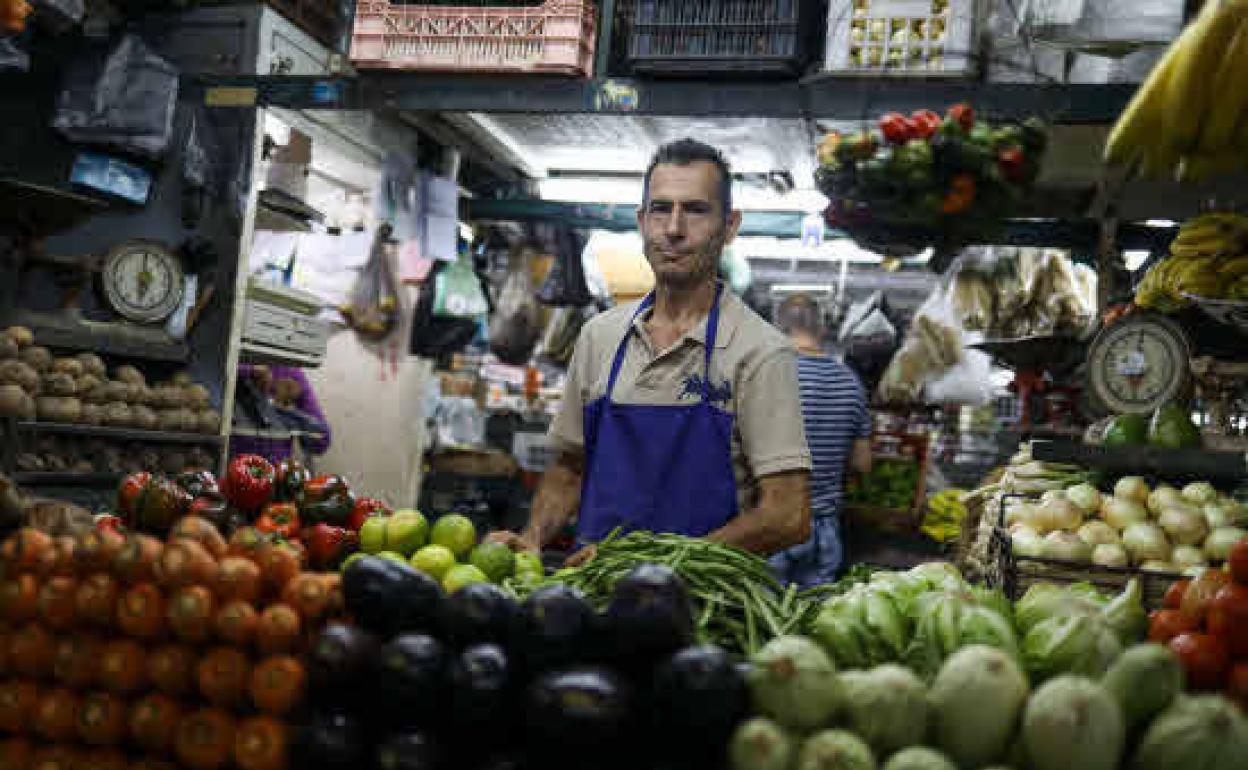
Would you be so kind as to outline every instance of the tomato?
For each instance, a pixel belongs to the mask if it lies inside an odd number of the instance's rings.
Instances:
[[[269,654],[287,653],[295,649],[298,644],[301,627],[300,617],[294,609],[284,604],[274,604],[264,610],[259,619],[256,632],[257,646],[262,653]]]
[[[964,102],[950,107],[947,111],[947,117],[951,119],[965,131],[970,132],[974,127],[976,115],[972,107]]]
[[[916,127],[905,115],[895,112],[885,114],[879,119],[878,126],[885,139],[888,143],[897,145],[904,144],[916,136]]]
[[[35,570],[45,557],[45,553],[53,547],[52,538],[45,533],[32,527],[23,527],[6,541],[5,546],[6,560],[15,571],[20,572]]]
[[[283,538],[290,539],[297,537],[300,530],[300,523],[298,507],[292,502],[274,502],[266,505],[255,523],[256,528],[264,533],[276,535]]]
[[[128,729],[130,737],[134,744],[147,752],[163,754],[172,746],[178,723],[182,715],[181,705],[175,700],[164,694],[151,694],[136,702],[130,710],[128,721]]]
[[[188,515],[178,520],[171,531],[170,536],[170,541],[184,539],[195,541],[205,548],[213,558],[218,559],[226,555],[227,543],[213,523],[202,517]]]
[[[130,766],[127,757],[121,749],[113,747],[96,747],[81,751],[75,765],[75,770],[129,770]]]
[[[177,728],[175,740],[175,751],[180,762],[193,770],[217,770],[227,765],[233,752],[235,723],[228,713],[218,709],[201,709],[184,717]]]
[[[1228,650],[1224,640],[1214,635],[1189,632],[1177,636],[1169,642],[1169,647],[1178,657],[1185,671],[1187,684],[1190,689],[1213,691],[1222,690],[1230,663]]]
[[[151,474],[146,472],[139,472],[126,475],[120,483],[117,492],[117,509],[127,518],[132,517],[139,497],[152,478]]]
[[[80,539],[75,554],[83,573],[89,573],[103,571],[110,569],[117,553],[125,543],[125,536],[115,530],[101,530],[97,528],[84,534]]]
[[[1231,581],[1230,576],[1221,570],[1215,569],[1207,569],[1196,578],[1184,594],[1180,609],[1189,620],[1203,627],[1207,617],[1208,609],[1219,590]]]
[[[113,563],[113,573],[120,580],[128,584],[150,581],[154,575],[154,567],[165,545],[151,536],[135,533],[128,536],[126,541],[116,554]]]
[[[248,657],[238,649],[231,647],[220,647],[212,650],[200,660],[196,670],[197,682],[201,693],[210,704],[226,708],[231,708],[243,702],[247,693],[251,674],[251,666]]]
[[[263,507],[272,497],[275,478],[275,471],[271,463],[264,458],[253,454],[245,454],[234,457],[229,463],[224,481],[223,491],[231,503],[242,511],[256,511]]]
[[[40,584],[37,578],[30,574],[18,574],[0,584],[0,617],[10,626],[33,619],[38,609],[38,599]]]
[[[301,701],[305,692],[306,676],[304,667],[296,658],[289,656],[274,656],[265,659],[253,669],[249,688],[253,704],[263,712],[277,716],[284,716],[293,710]]]
[[[236,529],[229,539],[228,548],[228,555],[247,558],[256,561],[261,551],[269,545],[271,538],[252,526],[247,526]]]
[[[52,742],[65,743],[74,740],[77,736],[77,728],[81,702],[79,696],[67,688],[56,688],[46,693],[41,697],[34,713],[33,726],[35,733]]]
[[[127,730],[127,707],[125,701],[111,694],[98,692],[87,694],[82,700],[78,724],[78,732],[81,739],[89,745],[102,746],[110,746],[119,745],[125,738]]]
[[[74,626],[76,619],[76,602],[77,582],[71,577],[52,577],[41,589],[38,601],[39,616],[47,627],[55,631],[66,631]]]
[[[358,549],[358,534],[348,528],[320,522],[304,530],[303,540],[308,550],[308,562],[314,569],[323,570],[336,569],[345,558]]]
[[[1248,712],[1248,661],[1241,661],[1233,665],[1227,679],[1227,696],[1236,702],[1243,711]]]
[[[238,600],[225,603],[218,611],[214,619],[214,629],[218,638],[224,642],[242,648],[248,647],[253,640],[259,616],[255,609],[247,602]]]
[[[240,770],[284,770],[287,766],[287,751],[289,739],[287,726],[269,716],[256,716],[242,721],[238,726],[234,746],[234,759]]]
[[[1248,537],[1243,537],[1232,546],[1228,560],[1231,575],[1235,582],[1248,586]]]
[[[330,587],[321,574],[305,572],[298,575],[287,584],[282,594],[282,601],[295,609],[304,620],[314,622],[325,616],[330,603]]]
[[[82,761],[82,754],[76,747],[60,745],[37,747],[31,761],[32,770],[87,770]]]
[[[259,567],[252,560],[237,556],[229,556],[220,562],[215,589],[217,596],[223,601],[240,600],[245,602],[254,603],[261,597],[261,575]]]
[[[0,683],[0,733],[19,734],[30,732],[33,716],[40,700],[40,688],[31,680],[9,680]]]
[[[936,113],[930,110],[917,110],[912,113],[910,117],[910,121],[914,129],[916,137],[926,139],[932,137],[940,128],[942,121],[941,117]]]
[[[111,692],[126,695],[139,691],[147,682],[147,665],[145,649],[133,640],[127,639],[120,639],[107,642],[103,645],[100,655],[98,677],[99,684],[105,689]]]
[[[1248,586],[1235,583],[1230,583],[1218,592],[1209,608],[1208,625],[1210,633],[1221,636],[1225,639],[1231,654],[1237,657],[1248,657]]]
[[[47,630],[36,624],[27,624],[13,633],[10,639],[9,663],[12,668],[24,676],[40,679],[50,673],[52,667],[55,639]]]
[[[211,592],[203,586],[190,586],[177,590],[170,598],[167,617],[170,628],[177,637],[187,642],[199,642],[206,641],[212,633],[212,624],[215,611],[215,600]]]
[[[174,589],[193,585],[208,586],[216,582],[218,565],[207,550],[197,542],[186,540],[177,540],[167,545],[155,567],[158,582],[167,588]]]
[[[301,558],[298,551],[284,543],[274,543],[261,550],[257,559],[257,563],[260,569],[264,588],[272,595],[279,595],[287,583],[299,573],[301,568]]]
[[[1180,609],[1183,597],[1187,589],[1191,585],[1191,580],[1187,579],[1183,579],[1175,582],[1167,589],[1163,599],[1163,607],[1167,609]]]
[[[80,622],[99,628],[108,628],[115,622],[117,605],[120,597],[121,587],[117,580],[107,573],[100,572],[89,576],[79,583],[75,597],[75,607]]]
[[[182,695],[192,691],[194,684],[195,653],[191,648],[179,645],[167,645],[153,650],[147,660],[147,676],[158,691],[169,695]]]
[[[145,757],[130,764],[128,770],[181,770],[176,764],[170,761],[148,757]]]
[[[84,689],[95,682],[103,642],[90,635],[75,634],[58,639],[53,652],[52,675],[57,681],[66,686],[79,690]]]
[[[70,537],[62,536],[53,539],[52,546],[43,552],[34,570],[36,574],[42,578],[57,577],[73,577],[77,571],[77,565],[74,557],[77,541]]]
[[[1149,616],[1149,623],[1148,640],[1160,644],[1166,644],[1175,637],[1181,634],[1200,631],[1199,626],[1177,610],[1166,609],[1152,612]]]
[[[27,739],[15,737],[0,741],[0,766],[10,770],[31,770],[34,750],[32,745]]]
[[[164,630],[166,605],[164,596],[160,589],[151,583],[141,583],[130,588],[120,598],[117,605],[117,624],[123,633],[141,639],[152,639],[161,635]]]

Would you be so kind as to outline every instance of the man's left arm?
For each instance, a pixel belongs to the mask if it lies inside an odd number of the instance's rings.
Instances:
[[[734,518],[725,525],[707,536],[709,540],[732,545],[757,554],[767,556],[807,541],[812,531],[809,486],[809,471],[797,470],[769,475],[758,480],[759,498],[756,507]]]

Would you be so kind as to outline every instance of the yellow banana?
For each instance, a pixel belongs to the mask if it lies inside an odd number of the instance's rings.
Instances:
[[[1200,133],[1212,107],[1213,91],[1212,82],[1227,51],[1227,46],[1239,26],[1236,22],[1240,14],[1228,3],[1212,0],[1206,3],[1197,18],[1182,35],[1177,45],[1179,58],[1174,75],[1168,82],[1167,108],[1164,114],[1164,130],[1170,144],[1183,154],[1195,151],[1199,145]]]
[[[1222,155],[1233,148],[1236,132],[1248,109],[1244,85],[1245,65],[1248,61],[1248,22],[1241,18],[1217,70],[1213,76],[1212,93],[1213,103],[1205,116],[1199,139],[1200,153],[1206,155]]]
[[[1128,164],[1137,160],[1146,146],[1159,135],[1169,82],[1174,72],[1177,59],[1175,53],[1179,44],[1175,42],[1136,92],[1109,135],[1105,146],[1104,159],[1107,164]]]

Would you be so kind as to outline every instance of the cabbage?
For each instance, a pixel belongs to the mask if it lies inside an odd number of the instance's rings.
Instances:
[[[989,647],[976,645],[961,649],[949,658],[939,672],[929,692],[929,712],[931,716],[931,742],[961,768],[980,768],[1000,760],[1007,749],[1027,697],[1027,680],[1013,659],[1002,651]]]
[[[1013,604],[1001,589],[978,586],[972,586],[970,590],[975,603],[981,606],[995,611],[1012,626],[1014,622],[1013,609]]]
[[[1070,487],[1065,490],[1067,498],[1081,509],[1083,514],[1088,515],[1096,512],[1101,506],[1101,495],[1095,486],[1085,482],[1078,485]]]
[[[903,657],[904,662],[922,677],[929,680],[936,675],[945,659],[959,649],[972,644],[983,644],[1001,649],[1017,659],[1019,653],[1017,640],[1012,623],[991,607],[977,604],[981,597],[984,601],[998,604],[999,593],[969,590],[934,592],[922,595],[916,603],[916,617],[915,630],[910,643]]]
[[[1168,706],[1183,691],[1184,678],[1182,669],[1177,658],[1168,648],[1158,644],[1137,644],[1124,652],[1105,674],[1102,684],[1117,701],[1122,710],[1128,727],[1132,729],[1143,725]]]
[[[1150,523],[1137,523],[1129,526],[1123,533],[1123,544],[1134,562],[1138,563],[1150,560],[1166,560],[1170,557],[1171,546],[1164,532],[1157,525]]]
[[[773,721],[760,717],[754,717],[740,724],[735,731],[729,743],[729,757],[732,770],[787,770],[791,765],[796,748],[793,737]]]
[[[1193,482],[1185,486],[1181,493],[1184,498],[1195,504],[1202,505],[1214,502],[1218,497],[1218,492],[1210,482]]]
[[[1206,556],[1210,562],[1219,563],[1229,558],[1230,550],[1239,540],[1248,535],[1248,531],[1235,527],[1220,527],[1212,531],[1204,543],[1203,549]]]
[[[1181,545],[1175,547],[1172,553],[1171,561],[1179,571],[1184,571],[1198,567],[1202,568],[1208,566],[1206,558],[1202,549],[1189,545]]]
[[[916,746],[901,750],[888,759],[882,770],[958,770],[949,759],[939,752],[931,748]]]
[[[868,671],[847,672],[841,676],[845,724],[867,743],[877,756],[888,756],[897,750],[922,743],[927,726],[927,706],[925,685],[908,669],[897,664],[888,664]]]
[[[1054,531],[1044,537],[1042,553],[1045,558],[1077,563],[1087,563],[1091,560],[1092,547],[1073,532],[1063,531]]]
[[[810,634],[833,660],[838,667],[846,669],[857,669],[869,667],[871,661],[867,651],[867,642],[863,637],[864,632],[859,623],[841,616],[833,609],[828,608],[820,611],[810,629]]]
[[[1036,583],[1029,587],[1024,595],[1015,606],[1015,622],[1020,632],[1025,634],[1035,626],[1049,618],[1081,613],[1086,614],[1099,613],[1106,602],[1095,587],[1086,583],[1063,586],[1050,583]]]
[[[1022,734],[1026,753],[1034,770],[1117,770],[1125,742],[1125,727],[1122,714],[1113,697],[1094,681],[1083,677],[1061,676],[1047,682],[1034,693],[1026,706],[1022,726]]]
[[[1128,583],[1124,591],[1109,602],[1102,611],[1102,616],[1106,622],[1114,631],[1123,645],[1132,645],[1142,640],[1147,632],[1148,626],[1148,617],[1142,602],[1143,595],[1139,579],[1133,578]]]
[[[905,573],[909,577],[924,582],[931,591],[944,588],[957,588],[966,586],[964,578],[956,566],[948,562],[925,562],[912,568]]]
[[[1248,720],[1227,698],[1217,695],[1185,696],[1181,695],[1151,723],[1138,745],[1132,770],[1187,770],[1192,767],[1204,770],[1243,770],[1248,753]]]
[[[1186,508],[1169,508],[1164,510],[1158,519],[1158,523],[1173,543],[1180,545],[1197,545],[1203,542],[1208,534],[1208,527],[1203,514],[1197,510]]]
[[[847,731],[834,729],[822,731],[811,736],[800,746],[794,770],[876,770],[875,758],[870,748],[857,736]]]
[[[746,676],[755,710],[787,728],[800,731],[814,729],[824,724],[840,706],[840,689],[834,664],[825,652],[813,641],[800,636],[781,636],[770,641],[751,658],[753,665]]]
[[[1024,664],[1033,681],[1038,683],[1064,673],[1079,674],[1099,677],[1109,667],[1122,651],[1122,645],[1117,635],[1105,620],[1095,615],[1075,614],[1062,617],[1053,617],[1033,627],[1025,636],[1021,645]]]
[[[1126,500],[1133,500],[1142,505],[1147,502],[1150,492],[1148,485],[1143,478],[1136,476],[1127,476],[1119,479],[1114,488],[1114,496]]]
[[[1121,568],[1129,567],[1129,557],[1124,547],[1119,544],[1096,545],[1092,553],[1092,563],[1099,566]]]
[[[887,660],[899,660],[909,642],[910,628],[908,617],[901,613],[893,599],[884,590],[864,589],[863,610],[863,619],[866,627],[875,638],[881,642],[889,656]]]
[[[1078,536],[1091,546],[1108,545],[1116,545],[1121,542],[1117,532],[1106,521],[1094,520],[1086,523],[1077,530]]]
[[[1116,530],[1123,531],[1133,524],[1148,521],[1148,513],[1142,505],[1138,502],[1117,497],[1110,497],[1103,505],[1101,511],[1101,518]]]

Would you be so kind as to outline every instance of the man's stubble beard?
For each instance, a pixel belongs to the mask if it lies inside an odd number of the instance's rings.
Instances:
[[[715,238],[699,256],[696,262],[694,271],[676,275],[664,274],[654,266],[662,262],[652,257],[652,252],[661,252],[661,248],[647,244],[646,256],[655,276],[656,284],[673,289],[691,289],[703,284],[713,282],[718,274],[719,258],[725,245],[723,238]]]

